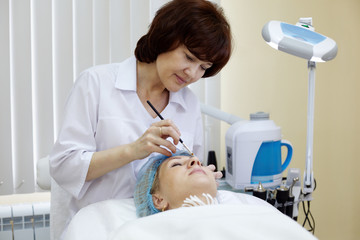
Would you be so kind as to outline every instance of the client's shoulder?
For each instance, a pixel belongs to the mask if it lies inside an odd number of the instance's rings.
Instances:
[[[267,206],[272,207],[270,204],[263,200],[258,198],[251,195],[251,193],[240,193],[224,190],[219,190],[217,196],[218,202],[221,204],[237,204],[256,205],[263,205]]]

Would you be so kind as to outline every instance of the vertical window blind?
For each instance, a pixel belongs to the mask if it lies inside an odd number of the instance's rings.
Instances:
[[[0,195],[19,193],[31,193],[36,191],[36,164],[37,160],[48,155],[57,136],[61,122],[62,113],[66,99],[73,84],[79,73],[89,67],[96,65],[122,61],[132,54],[138,40],[147,30],[150,22],[158,8],[169,0],[0,0],[0,107],[1,111],[0,126]],[[215,107],[219,104],[219,81],[216,77],[207,81],[201,81],[192,88],[203,102],[212,102]]]

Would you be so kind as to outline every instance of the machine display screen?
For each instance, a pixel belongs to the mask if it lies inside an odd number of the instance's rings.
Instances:
[[[229,172],[232,176],[233,174],[232,158],[232,149],[231,147],[227,147],[227,168],[228,174]]]

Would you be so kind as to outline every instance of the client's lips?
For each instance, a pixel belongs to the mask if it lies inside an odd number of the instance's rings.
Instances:
[[[206,175],[205,171],[203,169],[199,168],[196,168],[192,170],[189,175],[196,174],[196,173],[205,174]]]

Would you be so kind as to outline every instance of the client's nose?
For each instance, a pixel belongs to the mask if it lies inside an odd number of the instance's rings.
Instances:
[[[191,157],[188,162],[188,167],[191,167],[195,165],[201,166],[202,165],[198,158],[196,157]]]

